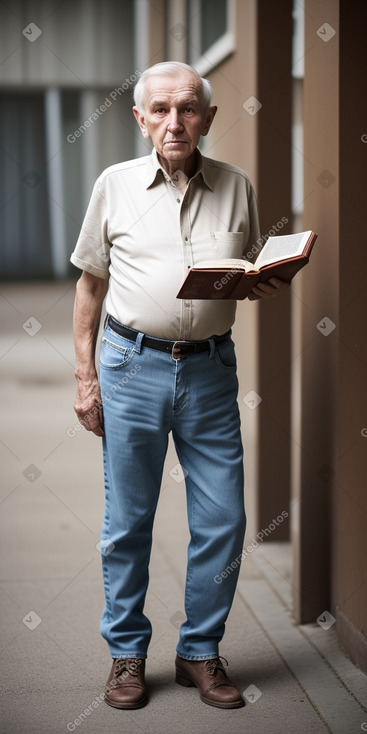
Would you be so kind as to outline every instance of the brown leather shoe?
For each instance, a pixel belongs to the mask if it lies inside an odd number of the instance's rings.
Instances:
[[[190,661],[176,656],[176,682],[183,686],[198,686],[200,693],[200,698],[203,702],[213,706],[225,709],[243,707],[245,702],[240,693],[233,683],[227,677],[222,661],[227,665],[229,664],[224,658],[218,657],[201,661]]]
[[[122,709],[136,709],[145,706],[148,700],[145,679],[145,659],[119,658],[113,660],[112,668],[105,687],[105,702],[110,706]]]

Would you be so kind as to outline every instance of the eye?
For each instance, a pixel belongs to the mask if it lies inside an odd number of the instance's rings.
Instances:
[[[160,108],[156,108],[155,112],[159,114],[165,113],[163,112],[165,111],[163,107],[158,107]]]

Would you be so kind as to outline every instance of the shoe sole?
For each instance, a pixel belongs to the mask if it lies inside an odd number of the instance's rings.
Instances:
[[[211,706],[223,709],[231,709],[240,708],[245,706],[245,702],[244,701],[240,701],[236,703],[228,704],[216,702],[207,699],[201,695],[200,696],[201,701]]]
[[[245,706],[245,701],[241,700],[237,702],[231,703],[224,703],[216,702],[210,699],[205,698],[201,693],[200,695],[200,700],[208,705],[219,708],[225,709],[240,708]],[[192,680],[185,675],[176,670],[176,683],[182,686],[187,687],[199,687]]]
[[[113,702],[108,699],[106,695],[105,694],[104,700],[106,704],[114,708],[130,710],[137,709],[144,707],[148,702],[148,697],[147,697],[138,703],[134,704],[124,704],[124,705]]]

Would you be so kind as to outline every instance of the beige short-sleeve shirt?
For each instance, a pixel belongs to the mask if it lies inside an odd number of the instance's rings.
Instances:
[[[83,270],[109,281],[106,303],[107,312],[121,323],[155,337],[167,339],[198,340],[225,333],[235,320],[236,300],[180,300],[176,295],[188,270],[198,262],[208,259],[245,257],[259,238],[259,228],[256,199],[252,185],[246,173],[238,167],[203,157],[197,150],[198,166],[184,193],[180,191],[183,176],[180,172],[171,179],[161,166],[154,148],[151,155],[108,167],[96,181],[78,240],[71,258],[72,263]]]

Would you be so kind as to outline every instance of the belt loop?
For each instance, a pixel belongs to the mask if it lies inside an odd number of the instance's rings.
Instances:
[[[142,342],[144,335],[144,333],[140,332],[137,335],[133,350],[140,354],[142,346]]]
[[[215,342],[213,338],[209,338],[208,341],[210,346],[209,359],[213,359],[214,358],[215,350]]]

